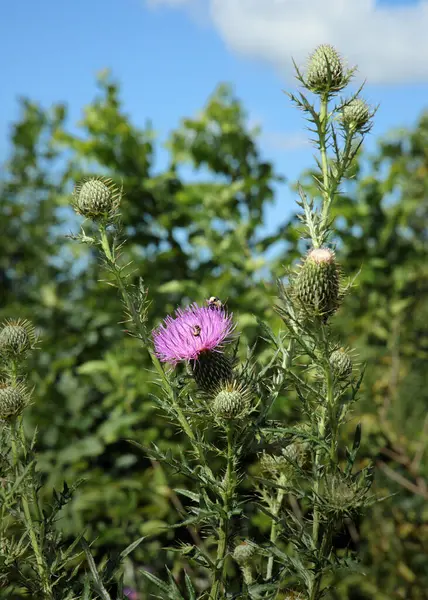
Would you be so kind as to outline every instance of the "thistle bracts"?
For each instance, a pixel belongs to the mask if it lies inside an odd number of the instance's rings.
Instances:
[[[0,421],[6,422],[11,421],[20,415],[28,404],[29,402],[30,395],[25,385],[18,383],[9,384],[8,382],[0,382]]]
[[[34,348],[36,340],[35,331],[33,326],[28,320],[6,320],[3,324],[0,330],[0,355],[3,359],[14,360],[18,361],[24,359],[30,351]]]
[[[339,380],[345,380],[350,378],[352,374],[353,368],[353,363],[349,352],[342,348],[333,351],[330,357],[330,363],[333,375]]]
[[[97,177],[86,178],[76,184],[73,195],[73,206],[76,212],[85,218],[101,222],[107,222],[113,219],[117,214],[122,195],[122,190],[109,178],[99,176]]]
[[[193,377],[199,389],[204,392],[208,393],[212,393],[222,384],[232,381],[233,373],[233,364],[231,358],[221,352],[211,351],[205,351],[200,353],[197,359],[189,361],[188,371]]]
[[[340,271],[337,265],[334,252],[326,248],[318,248],[311,250],[301,265],[294,283],[294,290],[295,298],[303,313],[312,317],[318,316],[326,320],[338,309],[341,297],[340,288]]]
[[[214,396],[211,406],[212,413],[219,422],[226,422],[236,420],[246,419],[255,407],[253,403],[254,399],[251,390],[244,384],[240,384],[236,381],[229,380],[222,385],[218,387]]]
[[[306,74],[306,84],[308,89],[313,92],[319,94],[330,93],[339,91],[345,87],[349,81],[353,71],[346,71],[343,59],[334,47],[328,44],[324,44],[317,47],[313,53],[309,56]]]
[[[360,98],[354,98],[343,106],[341,114],[341,120],[344,126],[359,132],[367,132],[371,128],[370,121],[374,113],[364,99]]]

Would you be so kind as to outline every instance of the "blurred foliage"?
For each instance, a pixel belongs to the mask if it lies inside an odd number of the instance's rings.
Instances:
[[[174,538],[185,542],[196,531],[164,528],[178,520],[182,501],[171,488],[178,482],[126,441],[133,438],[147,447],[153,441],[166,449],[182,443],[173,426],[163,419],[150,401],[153,378],[144,352],[135,340],[123,333],[122,308],[115,291],[103,282],[107,274],[90,249],[71,243],[65,235],[77,227],[78,220],[68,205],[72,182],[84,175],[106,173],[124,186],[125,198],[121,210],[127,241],[123,262],[133,261],[134,278],[142,277],[149,288],[153,324],[178,305],[218,295],[235,314],[244,340],[252,344],[258,336],[255,316],[262,316],[278,327],[272,308],[275,295],[274,279],[300,254],[297,219],[279,223],[276,232],[267,235],[263,226],[265,206],[274,199],[273,187],[280,179],[272,164],[262,159],[255,132],[248,129],[244,108],[225,85],[218,88],[197,117],[185,119],[169,136],[159,161],[155,155],[155,135],[150,126],[136,127],[122,108],[118,86],[105,74],[99,79],[99,92],[75,128],[68,123],[66,105],[59,104],[46,111],[28,100],[22,101],[20,120],[13,125],[11,153],[0,185],[2,234],[0,238],[0,317],[29,317],[36,323],[43,341],[32,368],[37,400],[31,410],[31,421],[39,430],[40,466],[49,488],[84,477],[71,506],[59,523],[65,533],[72,535],[86,527],[99,555],[119,551],[143,534],[149,537],[134,553],[136,563],[127,565],[129,585],[139,585],[137,571],[143,564],[160,573],[165,561],[178,567],[183,558],[162,550]],[[380,143],[374,158],[362,156],[352,184],[338,197],[335,207],[338,257],[347,275],[358,275],[356,287],[337,316],[333,327],[356,349],[367,367],[363,398],[359,403],[366,457],[377,461],[376,492],[383,499],[361,522],[351,526],[338,544],[355,544],[360,548],[365,576],[356,573],[338,582],[333,597],[353,599],[426,598],[428,541],[428,470],[424,445],[428,438],[426,361],[428,350],[427,265],[428,115],[423,115],[413,131],[399,131]],[[287,396],[279,400],[277,411],[296,420],[298,413],[297,399]],[[263,527],[263,517],[257,514],[250,527]]]

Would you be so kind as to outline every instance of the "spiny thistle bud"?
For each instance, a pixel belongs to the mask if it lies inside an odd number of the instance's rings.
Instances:
[[[231,381],[233,372],[232,360],[223,353],[215,351],[205,351],[200,353],[198,359],[189,361],[189,366],[190,372],[194,378],[197,385],[200,389],[208,393],[212,393],[223,383]]]
[[[345,87],[349,79],[348,75],[345,72],[343,60],[335,48],[328,44],[324,44],[317,47],[313,53],[309,57],[306,75],[306,85],[312,92],[321,94],[327,92],[338,91]]]
[[[122,192],[110,178],[98,177],[84,179],[76,185],[73,194],[73,206],[76,212],[82,216],[96,221],[112,219],[117,213],[121,198]]]
[[[361,98],[355,98],[343,107],[341,117],[344,124],[352,129],[359,130],[364,128],[368,123],[372,115],[369,105]]]
[[[324,494],[324,503],[327,510],[336,514],[345,513],[351,513],[358,510],[363,506],[368,503],[367,497],[369,490],[366,480],[363,477],[360,482],[355,480],[344,478],[343,474],[335,474],[326,476]]]
[[[221,387],[218,388],[211,407],[213,414],[219,419],[223,421],[238,419],[241,419],[248,415],[251,411],[251,391],[244,386],[232,381]]]
[[[28,392],[24,385],[20,384],[16,384],[10,385],[6,383],[0,383],[0,421],[9,421],[20,415],[28,403],[28,399],[29,397]]]
[[[336,311],[339,305],[340,295],[340,272],[337,265],[334,252],[326,248],[317,248],[311,250],[301,266],[295,282],[295,294],[296,298],[301,305],[306,314],[313,316],[322,316],[326,319]]]
[[[338,380],[343,380],[347,379],[352,375],[353,365],[352,361],[348,353],[342,347],[332,353],[330,357],[330,363],[333,374]]]
[[[256,551],[256,547],[252,544],[245,541],[235,547],[233,554],[234,559],[240,566],[244,566],[250,562]]]
[[[300,468],[304,466],[306,452],[303,444],[299,442],[293,442],[281,450],[281,453],[277,455],[263,453],[260,460],[260,463],[263,470],[273,476],[285,475],[289,479],[293,479],[295,474],[294,472],[293,463],[295,463]]]
[[[27,320],[9,320],[4,322],[0,332],[0,355],[9,359],[23,359],[34,346],[35,342],[35,333],[33,325]]]

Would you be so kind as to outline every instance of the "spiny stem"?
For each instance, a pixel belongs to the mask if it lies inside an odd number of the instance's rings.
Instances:
[[[233,441],[233,431],[229,424],[226,429],[227,441],[227,463],[224,486],[224,491],[222,495],[223,505],[223,509],[226,515],[220,522],[219,533],[219,540],[217,549],[216,564],[210,596],[210,600],[218,600],[222,582],[225,575],[225,559],[227,550],[228,528],[228,518],[227,514],[230,508],[230,501],[233,496],[235,487],[234,464]]]
[[[26,526],[36,561],[38,572],[46,600],[50,600],[53,599],[53,594],[48,573],[48,569],[41,549],[37,537],[25,488],[24,485],[21,497],[21,502],[24,514]],[[12,450],[14,463],[17,467],[19,464],[18,448],[19,440],[17,430],[19,426],[16,421],[11,428],[12,436]]]
[[[324,374],[326,385],[326,395],[325,399],[326,405],[322,407],[322,411],[318,425],[318,433],[320,438],[324,441],[325,435],[327,413],[329,416],[329,425],[332,439],[331,441],[330,460],[333,465],[336,461],[337,435],[337,429],[336,416],[334,412],[334,383],[329,362],[327,360],[324,370]],[[312,537],[314,552],[319,548],[319,556],[323,558],[328,549],[329,532],[324,532],[321,544],[319,542],[319,519],[320,517],[318,505],[314,505]],[[310,596],[310,600],[317,600],[322,580],[322,574],[314,573],[313,578]],[[318,496],[320,479],[319,478],[319,469],[323,452],[318,448],[316,452],[315,461],[315,472],[316,478],[314,484],[314,494]],[[327,350],[327,342],[325,326],[321,324],[324,344]]]
[[[32,482],[31,487],[31,493],[36,513],[36,517],[40,524],[43,522],[42,514],[41,512],[39,503],[35,487]],[[22,416],[18,419],[19,425],[18,427],[21,441],[22,448],[26,456],[27,450],[27,443],[24,430]],[[33,468],[33,474],[35,470],[35,464]]]
[[[272,510],[272,514],[277,518],[279,514],[282,504],[285,492],[282,486],[278,491],[277,496],[273,504]],[[272,519],[271,527],[270,540],[271,543],[274,544],[277,538],[278,532],[278,524],[276,519]],[[274,558],[272,554],[268,559],[268,562],[266,576],[266,580],[268,580],[272,577],[273,571]],[[284,486],[285,482],[285,476],[281,474],[279,481],[279,485]]]
[[[197,442],[195,436],[186,418],[176,400],[174,392],[167,378],[159,360],[153,351],[149,346],[149,341],[146,329],[141,321],[139,314],[124,282],[117,264],[113,249],[111,248],[107,233],[105,226],[100,226],[100,239],[102,249],[115,277],[116,283],[138,335],[145,345],[147,349],[153,365],[167,390],[176,411],[177,416],[181,426],[186,434],[193,443]]]
[[[321,98],[320,112],[319,117],[319,142],[321,158],[322,175],[323,183],[323,191],[322,189],[323,200],[321,218],[321,238],[328,226],[329,211],[331,203],[329,170],[327,152],[327,138],[328,116],[328,95],[324,94]],[[319,247],[322,241],[318,240],[314,240],[314,247]]]

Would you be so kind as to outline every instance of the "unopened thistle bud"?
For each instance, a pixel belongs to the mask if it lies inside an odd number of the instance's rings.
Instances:
[[[294,442],[283,448],[280,454],[274,455],[265,453],[261,456],[260,463],[263,470],[271,475],[275,477],[283,475],[289,480],[294,479],[296,470],[294,465],[302,469],[306,461],[306,449],[304,444],[300,442]]]
[[[360,509],[366,502],[369,489],[364,478],[359,482],[354,480],[346,479],[342,475],[335,474],[326,477],[324,492],[324,501],[326,509],[337,514],[342,513],[351,513]]]
[[[256,547],[250,543],[244,541],[239,545],[235,547],[233,554],[234,559],[240,567],[243,575],[244,580],[247,585],[251,585],[253,581],[251,566],[251,560],[256,552]]]
[[[16,384],[10,385],[6,383],[0,383],[0,421],[7,421],[12,420],[21,414],[28,403],[29,395],[27,390],[23,384]]]
[[[117,213],[122,193],[121,191],[111,179],[102,177],[95,177],[85,179],[76,184],[73,195],[73,206],[76,212],[82,216],[97,221],[105,221],[114,217]]]
[[[234,560],[241,566],[249,563],[254,555],[257,548],[252,544],[245,541],[235,547],[233,554]]]
[[[34,346],[35,340],[35,334],[33,325],[28,320],[10,320],[5,322],[0,330],[0,353],[4,358],[18,360],[23,359]]]
[[[334,252],[326,248],[317,248],[310,251],[300,268],[295,284],[295,295],[297,300],[306,314],[313,316],[323,316],[325,320],[338,309],[340,298],[340,272],[337,265]]]
[[[252,408],[251,403],[251,393],[249,389],[244,386],[240,385],[235,382],[230,382],[219,388],[214,398],[212,405],[212,411],[215,417],[222,421],[241,419],[250,414]]]
[[[333,374],[338,380],[343,380],[347,379],[352,375],[353,365],[352,360],[347,351],[341,348],[332,353],[330,357],[330,363]]]
[[[368,123],[372,115],[369,105],[361,98],[355,98],[343,107],[342,112],[342,122],[350,128],[357,130],[363,129]]]
[[[345,87],[349,79],[344,67],[343,60],[337,51],[332,45],[324,44],[317,47],[313,53],[309,57],[306,75],[306,84],[309,90],[315,93],[321,94],[340,90]]]

